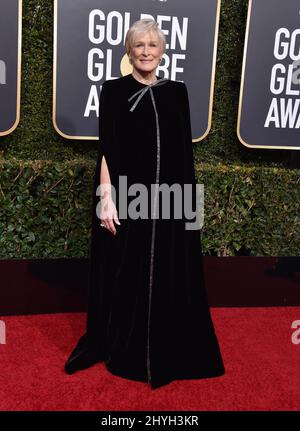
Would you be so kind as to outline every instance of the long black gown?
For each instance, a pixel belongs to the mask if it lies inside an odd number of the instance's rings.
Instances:
[[[193,161],[192,141],[188,93],[184,83],[164,79],[150,89],[148,85],[140,83],[131,74],[114,80],[108,80],[103,84],[100,99],[99,148],[93,185],[92,228],[88,284],[89,292],[86,334],[82,336],[65,365],[65,371],[70,374],[102,360],[111,373],[125,378],[149,383],[151,388],[157,388],[177,379],[196,379],[220,376],[225,372],[221,355],[210,314],[204,282],[200,235],[200,230],[185,230],[185,217],[176,220],[172,211],[170,219],[156,218],[140,219],[120,218],[121,226],[116,225],[116,236],[101,226],[95,210],[100,198],[95,194],[99,183],[102,156],[104,155],[108,166],[111,182],[116,191],[116,207],[119,213],[119,176],[126,176],[128,188],[133,183],[141,183],[150,188],[151,184],[193,184],[194,192],[196,183]],[[135,197],[127,197],[129,203]]]

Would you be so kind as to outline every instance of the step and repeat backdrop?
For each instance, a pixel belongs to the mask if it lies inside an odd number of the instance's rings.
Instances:
[[[124,48],[126,32],[134,21],[146,17],[152,17],[166,35],[167,45],[163,60],[156,71],[159,76],[173,80],[184,81],[189,90],[193,141],[201,141],[209,132],[211,124],[218,34],[221,0],[171,0],[54,0],[54,14],[53,106],[53,126],[58,133],[67,139],[98,139],[99,101],[102,84],[105,80],[112,79],[131,73],[132,69]],[[237,135],[241,143],[249,148],[276,149],[300,149],[299,131],[300,125],[300,3],[295,0],[249,0],[245,33],[244,56],[241,68],[241,81],[237,122]],[[18,125],[20,108],[21,47],[21,32],[22,0],[0,0],[0,135],[11,133]]]
[[[189,89],[194,140],[201,140],[209,131],[211,119],[217,36],[220,5],[220,0],[185,1],[177,0],[168,1],[130,0],[84,0],[55,0],[54,97],[53,103],[54,109],[53,121],[56,129],[63,137],[89,139],[98,136],[98,124],[96,120],[99,109],[99,98],[102,82],[108,79],[114,79],[132,72],[124,47],[125,38],[128,28],[138,19],[150,17],[157,21],[167,38],[166,52],[157,70],[159,76],[173,80],[185,81]]]
[[[12,132],[18,126],[20,115],[20,92],[21,70],[21,43],[22,9],[22,0],[0,0],[0,136],[6,135]]]
[[[284,2],[280,0],[253,0],[249,2],[241,86],[237,132],[240,140],[245,146],[257,148],[300,149],[299,133],[300,123],[300,100],[299,96],[300,60],[300,3],[295,0]]]

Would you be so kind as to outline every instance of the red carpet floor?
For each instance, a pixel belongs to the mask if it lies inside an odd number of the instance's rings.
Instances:
[[[272,308],[221,308],[211,310],[226,369],[226,375],[213,379],[176,381],[166,386],[152,391],[147,384],[130,381],[110,374],[103,363],[99,363],[87,370],[79,372],[71,376],[66,375],[63,370],[64,363],[78,338],[84,331],[85,317],[84,313],[23,316],[2,318],[6,326],[6,344],[0,345],[1,370],[0,375],[0,410],[31,410],[35,411],[50,410],[198,410],[300,410],[300,345],[292,344],[292,321],[300,319],[300,307],[276,307]]]

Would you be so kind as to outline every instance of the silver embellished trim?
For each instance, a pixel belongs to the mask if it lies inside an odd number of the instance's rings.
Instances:
[[[142,98],[146,93],[149,89],[153,107],[155,114],[157,137],[157,146],[156,169],[156,173],[155,186],[154,197],[152,230],[151,242],[150,263],[149,288],[149,295],[148,318],[148,323],[147,346],[147,370],[148,382],[151,383],[151,375],[150,352],[150,331],[151,307],[152,291],[153,279],[154,257],[155,235],[157,204],[157,197],[159,184],[160,164],[160,138],[159,119],[154,96],[153,91],[151,87],[167,83],[168,79],[163,78],[158,80],[132,95],[128,100],[129,101],[139,94],[139,96],[131,108],[130,110],[132,113]]]

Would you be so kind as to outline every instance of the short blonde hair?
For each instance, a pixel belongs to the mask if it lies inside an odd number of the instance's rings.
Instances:
[[[166,48],[166,42],[165,35],[162,31],[158,26],[157,21],[156,23],[153,19],[145,18],[144,18],[133,23],[131,27],[129,29],[126,35],[125,41],[125,45],[126,53],[128,54],[133,44],[133,42],[137,33],[142,34],[146,33],[150,31],[156,32],[161,42],[162,46],[162,47],[163,54]]]

